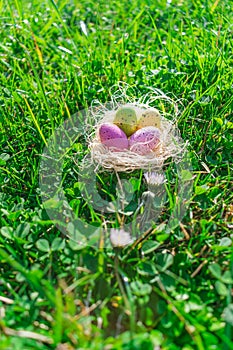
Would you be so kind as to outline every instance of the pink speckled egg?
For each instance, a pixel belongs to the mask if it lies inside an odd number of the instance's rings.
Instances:
[[[112,150],[116,151],[120,151],[128,148],[128,139],[126,135],[117,125],[109,123],[104,123],[100,126],[99,131],[99,135],[101,142],[105,145],[110,148],[115,148]]]
[[[148,126],[142,128],[138,130],[133,134],[131,136],[129,140],[129,146],[130,150],[140,155],[144,155],[149,153],[159,144],[160,140],[160,130],[157,128],[152,126]]]

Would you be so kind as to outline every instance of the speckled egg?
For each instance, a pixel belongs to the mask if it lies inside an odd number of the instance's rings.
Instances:
[[[160,140],[160,130],[157,128],[152,126],[148,126],[138,130],[130,137],[129,142],[129,146],[130,150],[140,155],[144,155],[149,153],[159,144]]]
[[[113,123],[115,124],[123,130],[127,136],[129,136],[133,134],[136,131],[137,127],[137,118],[136,113],[134,109],[130,107],[122,107],[117,110]]]
[[[145,110],[141,115],[138,121],[138,129],[149,126],[160,128],[161,124],[161,116],[158,110],[154,109],[147,109],[149,110]]]
[[[100,126],[99,131],[99,136],[101,143],[102,143],[108,147],[111,148],[111,147],[116,148],[112,150],[118,151],[129,148],[128,147],[128,139],[126,135],[117,125],[109,123],[104,123]]]

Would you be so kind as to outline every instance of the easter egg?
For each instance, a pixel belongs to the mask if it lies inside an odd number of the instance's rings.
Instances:
[[[131,136],[129,140],[129,147],[131,151],[139,154],[140,155],[144,155],[149,153],[159,144],[160,140],[160,131],[158,128],[151,126],[147,126],[149,127],[145,127],[138,130],[133,134]]]
[[[101,142],[105,145],[110,148],[113,147],[115,151],[126,149],[128,148],[128,139],[126,135],[117,125],[109,123],[104,123],[100,126],[99,131],[99,137]]]
[[[154,109],[147,109],[149,110],[145,110],[141,115],[138,121],[138,128],[142,128],[144,127],[151,126],[155,127],[160,128],[161,124],[161,116],[158,110]]]
[[[133,134],[136,131],[137,127],[137,118],[136,113],[134,109],[130,107],[122,107],[117,110],[113,123],[115,124],[123,130],[127,136],[129,136]]]

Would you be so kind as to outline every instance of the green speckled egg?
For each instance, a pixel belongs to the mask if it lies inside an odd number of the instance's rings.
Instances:
[[[130,107],[122,107],[117,110],[114,120],[114,124],[121,128],[127,136],[130,136],[136,131],[137,127],[137,118],[136,113],[134,109]]]
[[[144,111],[140,117],[138,123],[138,129],[149,126],[151,126],[159,128],[161,127],[161,116],[158,110],[154,109],[149,109],[145,111]]]

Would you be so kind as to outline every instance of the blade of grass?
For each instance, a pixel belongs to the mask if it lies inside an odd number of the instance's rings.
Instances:
[[[41,137],[43,141],[46,146],[48,145],[42,130],[32,110],[26,98],[24,96],[23,98],[27,106],[29,111],[34,124]]]

